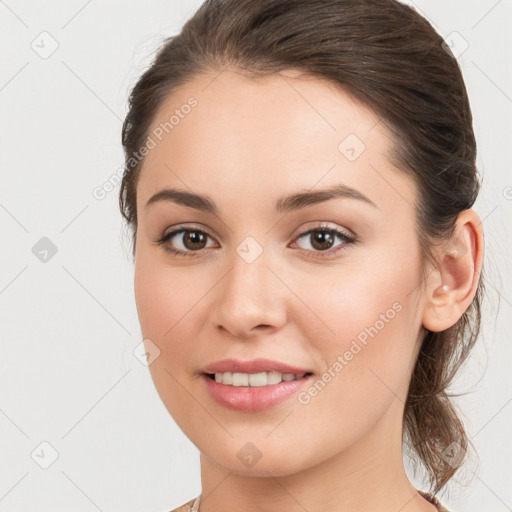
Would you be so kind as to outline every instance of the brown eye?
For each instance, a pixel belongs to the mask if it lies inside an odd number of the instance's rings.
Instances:
[[[199,250],[204,248],[206,244],[207,239],[207,235],[201,232],[197,231],[186,231],[182,237],[182,242],[186,249],[193,250]]]
[[[334,242],[335,238],[333,234],[329,231],[324,231],[317,230],[310,233],[311,246],[320,251],[326,250],[331,248]]]
[[[335,228],[325,227],[319,227],[309,230],[297,237],[297,240],[304,240],[307,242],[297,243],[300,247],[315,256],[320,256],[322,253],[331,254],[343,249],[350,244],[355,242],[355,238]],[[336,239],[340,240],[340,243],[336,243]]]
[[[184,229],[182,228],[168,233],[158,240],[157,243],[163,246],[166,251],[176,255],[181,255],[192,256],[207,247],[208,238],[212,239],[208,234],[200,230],[194,229]]]

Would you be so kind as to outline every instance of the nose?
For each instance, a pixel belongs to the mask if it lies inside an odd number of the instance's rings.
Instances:
[[[245,339],[264,334],[270,334],[280,329],[285,323],[287,318],[286,295],[286,288],[276,276],[276,272],[269,263],[265,250],[255,261],[248,262],[235,252],[230,260],[230,268],[225,276],[217,286],[217,293],[213,296],[214,304],[213,320],[217,329],[222,330],[239,339]]]

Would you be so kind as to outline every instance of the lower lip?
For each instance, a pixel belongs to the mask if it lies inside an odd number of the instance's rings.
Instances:
[[[267,409],[282,402],[296,393],[310,379],[311,375],[306,376],[298,380],[288,381],[283,381],[277,384],[258,387],[238,386],[225,385],[217,382],[203,373],[202,378],[205,382],[209,392],[213,399],[223,406],[233,410],[254,412]]]

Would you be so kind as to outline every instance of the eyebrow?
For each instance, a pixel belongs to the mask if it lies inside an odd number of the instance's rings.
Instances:
[[[339,184],[326,188],[294,193],[290,195],[284,196],[277,200],[275,208],[277,213],[287,213],[333,199],[338,198],[344,198],[355,199],[377,208],[376,204],[365,195],[359,191],[353,188],[343,184]],[[177,189],[172,188],[161,190],[153,195],[146,203],[145,208],[152,204],[163,201],[171,202],[215,215],[218,215],[218,210],[214,202],[210,197]]]

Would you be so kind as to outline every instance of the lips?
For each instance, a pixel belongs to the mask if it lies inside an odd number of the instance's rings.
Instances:
[[[252,374],[250,373],[272,372],[272,371],[279,372],[283,374],[292,374],[313,373],[310,369],[293,366],[277,361],[261,358],[246,361],[235,359],[227,359],[215,362],[204,367],[200,372],[206,374],[222,373],[227,372],[245,373]]]
[[[237,411],[250,412],[256,412],[273,407],[295,395],[312,379],[312,372],[305,368],[293,366],[277,361],[259,358],[247,361],[232,359],[227,359],[210,364],[201,370],[201,380],[210,396],[221,406]],[[269,381],[266,385],[259,381],[265,372],[268,377],[283,376],[287,375],[288,379],[272,384]],[[226,378],[234,384],[237,379],[237,386],[218,381],[222,375],[222,381]],[[258,380],[255,387],[252,381],[254,377]],[[241,379],[245,381],[241,385]]]

